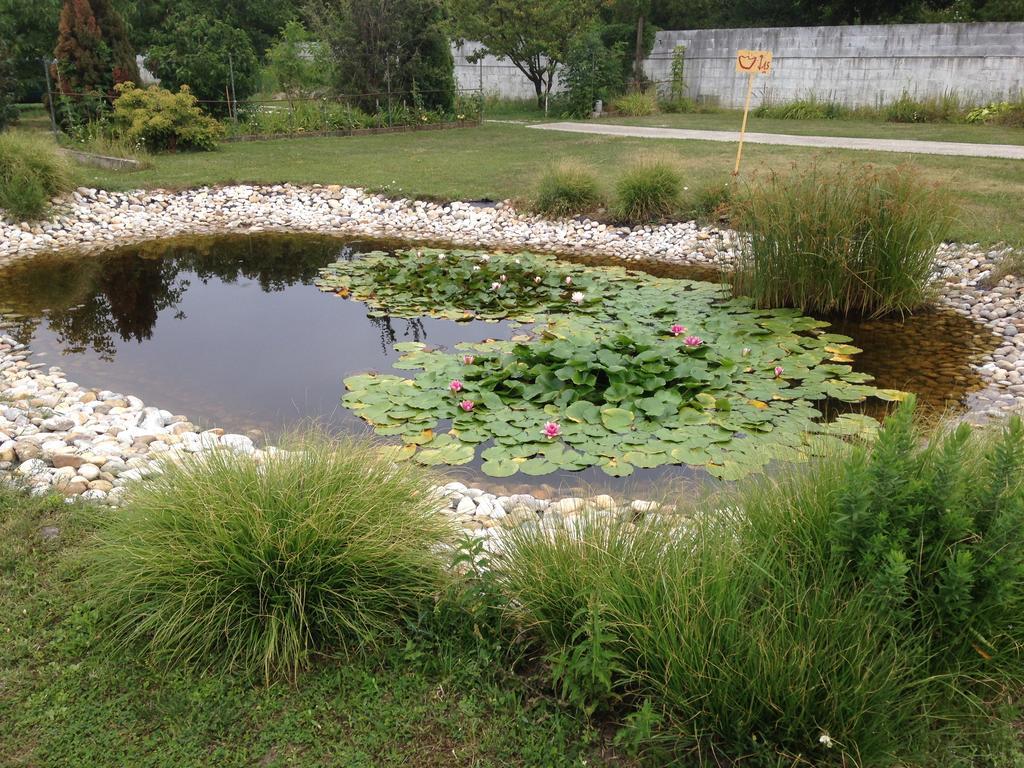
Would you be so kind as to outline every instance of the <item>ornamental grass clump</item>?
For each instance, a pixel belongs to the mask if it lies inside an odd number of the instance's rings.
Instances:
[[[668,163],[660,161],[644,161],[632,166],[621,176],[616,185],[616,215],[622,221],[628,223],[648,223],[665,219],[673,215],[681,205],[683,185],[678,171]]]
[[[993,430],[946,429],[925,439],[915,426],[912,399],[891,416],[873,445],[855,444],[806,468],[781,472],[702,502],[680,501],[678,513],[647,519],[598,518],[511,530],[494,565],[519,617],[547,647],[555,681],[566,698],[590,713],[605,706],[632,723],[642,715],[652,730],[642,747],[655,747],[681,761],[685,752],[722,763],[742,757],[754,765],[915,765],[924,752],[961,753],[979,733],[1001,727],[994,703],[1018,695],[1024,678],[1024,426],[1018,418]]]
[[[750,296],[761,307],[797,307],[806,312],[852,316],[872,316],[909,312],[930,303],[930,283],[936,251],[953,223],[954,213],[949,194],[922,180],[909,166],[884,171],[870,166],[827,169],[814,165],[787,175],[773,173],[751,185],[733,207],[738,226],[749,233],[740,250],[734,283],[735,294]]]
[[[612,106],[614,111],[624,116],[637,117],[649,116],[659,113],[659,104],[656,91],[652,89],[645,91],[638,91],[620,96],[613,101]]]
[[[236,668],[269,678],[283,673],[293,677],[316,654],[372,649],[397,637],[413,618],[430,609],[446,581],[446,559],[442,545],[451,542],[450,524],[438,513],[430,476],[411,464],[396,464],[375,445],[352,439],[308,438],[288,452],[269,452],[260,460],[223,450],[201,454],[178,465],[166,463],[162,472],[134,488],[127,506],[105,518],[87,560],[97,606],[108,624],[107,636],[118,644],[141,644],[160,662],[202,668]]]
[[[603,204],[603,196],[600,185],[595,174],[588,167],[575,163],[563,162],[547,170],[540,180],[533,207],[537,212],[546,216],[564,217],[578,215],[594,211]]]
[[[39,218],[46,214],[52,198],[70,190],[73,186],[73,177],[69,164],[52,141],[22,133],[7,132],[0,134],[0,208],[15,220],[27,220]]]

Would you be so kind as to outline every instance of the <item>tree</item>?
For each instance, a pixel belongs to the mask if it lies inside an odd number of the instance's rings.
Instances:
[[[0,131],[4,130],[8,124],[14,120],[17,114],[13,105],[13,99],[15,94],[16,82],[13,57],[11,51],[11,47],[5,38],[0,37]]]
[[[281,90],[287,95],[289,102],[306,97],[326,84],[327,68],[320,44],[312,41],[311,37],[303,25],[296,21],[289,21],[285,26],[277,43],[268,50],[267,55],[268,66]]]
[[[219,20],[199,15],[175,17],[160,37],[158,43],[150,48],[147,55],[147,64],[161,81],[162,86],[176,91],[182,85],[188,85],[195,96],[209,111],[219,114],[228,114],[229,94],[233,98],[244,99],[256,91],[259,81],[259,61],[248,36],[244,31]],[[230,92],[233,77],[234,93]]]
[[[622,65],[626,45],[620,41],[608,47],[602,38],[601,28],[596,22],[576,36],[568,49],[562,73],[561,82],[565,89],[565,112],[571,117],[589,117],[597,100],[608,101],[620,92],[624,83]]]
[[[565,60],[570,43],[578,31],[596,18],[600,2],[596,0],[451,0],[451,18],[458,37],[479,42],[480,47],[469,60],[478,60],[487,54],[510,60],[533,84],[539,107],[544,107],[551,90],[558,68]]]
[[[402,100],[411,99],[424,108],[450,110],[454,103],[453,62],[449,44],[442,25],[443,18],[441,0],[311,0],[306,12],[318,36],[329,47],[332,58],[335,86],[339,93],[357,96],[354,100],[363,109],[374,111],[390,97]]]
[[[61,0],[0,0],[0,38],[7,41],[17,80],[14,97],[17,101],[38,100],[45,91],[44,60],[52,55],[58,32],[58,22],[62,5]]]
[[[128,39],[123,20],[108,0],[65,0],[61,12],[53,73],[61,99],[61,118],[66,128],[95,117],[114,97],[114,86],[122,81],[139,82],[134,50]]]

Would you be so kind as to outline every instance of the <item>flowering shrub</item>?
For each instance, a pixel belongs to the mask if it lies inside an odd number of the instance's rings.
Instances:
[[[185,84],[175,93],[153,85],[143,90],[131,83],[127,82],[116,85],[118,96],[114,102],[113,121],[116,128],[131,142],[139,142],[151,151],[200,150],[212,151],[223,132],[219,123],[201,110],[196,99]]]

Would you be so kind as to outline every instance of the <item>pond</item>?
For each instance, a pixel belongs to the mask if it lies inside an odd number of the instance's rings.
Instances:
[[[402,244],[344,240],[310,235],[261,234],[158,241],[89,257],[57,256],[36,259],[0,272],[0,310],[10,333],[33,349],[36,362],[62,366],[70,379],[87,386],[134,394],[149,403],[187,416],[196,423],[242,433],[271,434],[313,422],[333,430],[366,433],[367,425],[341,404],[345,377],[369,371],[398,375],[396,343],[417,341],[450,350],[456,343],[509,338],[523,331],[506,322],[460,321],[434,317],[398,318],[373,316],[365,304],[320,291],[314,284],[321,268],[339,259],[355,259],[370,251],[395,249]],[[942,410],[958,403],[980,382],[969,363],[991,348],[987,331],[954,313],[933,313],[907,319],[838,324],[837,329],[865,351],[857,356],[856,369],[873,375],[878,386],[917,392],[924,407]],[[574,472],[560,471],[538,477],[487,478],[489,489],[555,494],[575,487],[633,489],[669,479],[700,483],[707,474],[683,466],[638,469],[630,478],[614,481],[595,468]],[[661,264],[635,265],[660,276],[688,279],[715,279],[711,273]],[[482,479],[478,459],[464,466],[443,468],[447,474],[470,482]]]

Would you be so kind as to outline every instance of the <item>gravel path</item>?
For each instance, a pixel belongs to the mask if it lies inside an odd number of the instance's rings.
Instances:
[[[747,133],[744,141],[748,143],[819,148],[833,148],[888,152],[997,158],[1024,160],[1024,146],[995,144],[865,138],[834,137],[760,133]],[[738,132],[665,128],[637,126],[568,122],[554,122],[527,126],[533,129],[626,137],[686,140],[700,140],[733,143],[737,141]]]

